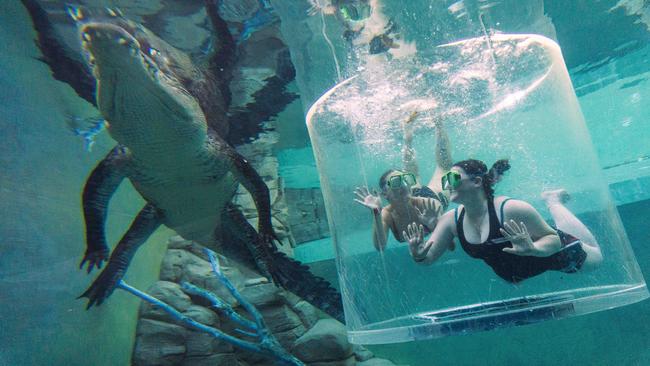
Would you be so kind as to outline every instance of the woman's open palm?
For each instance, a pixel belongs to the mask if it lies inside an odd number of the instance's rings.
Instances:
[[[375,190],[371,194],[367,187],[357,187],[354,192],[356,197],[354,201],[372,210],[377,210],[381,208],[381,199]]]
[[[415,206],[417,211],[420,222],[424,225],[432,232],[435,227],[439,218],[442,207],[440,204],[436,209],[435,200],[428,198],[423,201],[422,208]]]
[[[426,257],[431,246],[433,242],[424,243],[424,229],[422,224],[418,224],[414,222],[414,223],[408,225],[407,230],[402,232],[403,237],[409,244],[409,250],[414,260],[418,262],[423,261]]]
[[[504,238],[512,243],[512,248],[504,248],[503,251],[509,253],[524,256],[535,254],[536,250],[531,237],[523,221],[518,224],[513,220],[509,221],[504,223],[502,228],[500,230]]]

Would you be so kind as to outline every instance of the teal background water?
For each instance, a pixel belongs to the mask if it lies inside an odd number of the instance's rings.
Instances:
[[[397,363],[413,365],[604,365],[618,365],[643,366],[650,364],[650,306],[646,300],[639,303],[588,315],[518,327],[424,341],[389,345],[369,346],[372,351]],[[647,217],[650,210],[650,199],[619,206],[618,210],[645,278],[650,275],[650,249],[646,244],[650,239],[650,233],[647,229]],[[329,279],[336,279],[337,274],[334,264],[327,260],[318,260],[311,265],[315,272]],[[414,278],[414,281],[430,281],[431,292],[446,285],[425,278]],[[465,256],[463,252],[452,256],[458,258]],[[580,217],[589,225],[588,218]]]
[[[68,87],[52,79],[45,65],[35,60],[38,54],[33,42],[34,33],[22,7],[15,1],[2,1],[0,5],[0,41],[5,48],[0,57],[0,186],[0,365],[127,365],[130,359],[138,301],[128,295],[117,293],[111,300],[112,306],[85,312],[82,301],[75,299],[88,284],[89,277],[76,268],[83,249],[83,233],[80,218],[80,188],[87,173],[113,144],[106,135],[101,135],[91,153],[85,152],[82,142],[62,126],[63,114],[73,108],[75,112],[93,114],[89,106],[80,103]],[[650,278],[650,219],[650,118],[649,44],[646,1],[563,1],[545,1],[546,10],[550,12],[602,167],[645,278]],[[419,365],[628,365],[641,366],[650,364],[650,304],[646,301],[629,306],[575,318],[489,332],[414,343],[371,347],[376,354],[402,364]],[[319,187],[319,181],[303,123],[281,121],[284,131],[281,152],[281,171],[289,187]],[[164,247],[144,244],[126,278],[133,284],[144,288],[155,279]],[[128,186],[119,192],[111,207],[117,213],[109,224],[109,240],[114,241],[141,205],[140,199]],[[311,264],[316,272],[335,278],[332,261],[327,259],[329,239],[298,247],[297,254]],[[161,243],[171,234],[161,230],[151,241]],[[328,76],[324,70],[322,75],[312,75],[326,83]],[[637,6],[638,14],[619,5]]]
[[[376,353],[388,356],[407,364],[416,365],[601,365],[620,365],[641,366],[650,364],[650,306],[646,300],[639,303],[603,312],[572,318],[464,336],[449,337],[442,339],[397,345],[376,346],[372,348]],[[645,277],[650,276],[650,250],[646,244],[650,239],[650,234],[647,229],[647,216],[650,211],[650,200],[619,206],[619,211]]]

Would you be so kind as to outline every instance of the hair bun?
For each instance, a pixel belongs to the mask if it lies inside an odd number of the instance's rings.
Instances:
[[[500,181],[504,173],[511,168],[508,159],[500,159],[493,164],[488,173],[489,178],[490,176],[491,185],[493,185]]]
[[[511,168],[511,166],[508,159],[500,159],[494,163],[491,169],[491,171],[495,172],[499,175],[501,175]]]

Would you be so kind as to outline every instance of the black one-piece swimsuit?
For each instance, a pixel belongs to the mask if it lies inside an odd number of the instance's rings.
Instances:
[[[500,231],[502,226],[498,219],[493,201],[488,206],[488,210],[490,229],[487,240],[479,244],[468,243],[463,231],[463,220],[465,212],[464,208],[460,210],[456,209],[455,216],[459,240],[464,251],[473,258],[481,259],[491,267],[498,276],[511,283],[517,283],[525,279],[533,277],[549,270],[561,271],[567,273],[573,273],[579,270],[586,260],[587,254],[582,247],[581,241],[573,236],[556,229],[562,244],[562,249],[552,255],[545,257],[523,256],[503,252],[504,248],[513,246],[509,241],[495,243],[491,241],[503,237]],[[503,219],[503,208],[508,199],[502,202],[500,210]]]

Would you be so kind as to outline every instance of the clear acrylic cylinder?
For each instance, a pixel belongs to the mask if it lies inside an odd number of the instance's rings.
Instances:
[[[589,313],[636,302],[648,297],[647,288],[604,180],[558,45],[547,37],[531,34],[486,33],[418,51],[417,56],[383,62],[367,62],[356,74],[328,90],[308,109],[307,122],[319,172],[334,245],[349,337],[354,343],[368,344],[393,343],[487,330]],[[353,200],[355,188],[361,186],[378,189],[379,176],[388,168],[402,168],[403,126],[413,111],[420,113],[410,124],[414,134],[413,143],[422,180],[426,184],[435,166],[435,123],[441,123],[450,138],[454,162],[469,158],[480,159],[490,166],[496,159],[509,158],[512,167],[496,188],[496,194],[528,201],[551,223],[551,216],[539,196],[542,191],[562,187],[573,197],[566,205],[588,228],[599,241],[604,260],[596,270],[572,274],[549,271],[515,285],[500,279],[483,261],[469,257],[459,245],[429,266],[419,266],[410,257],[407,244],[397,242],[391,233],[385,251],[377,252],[372,243],[372,220],[370,211]]]

